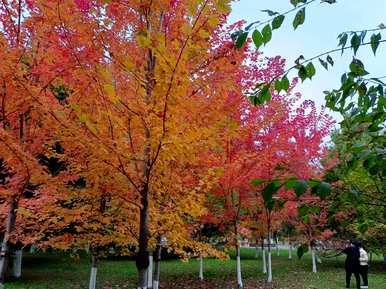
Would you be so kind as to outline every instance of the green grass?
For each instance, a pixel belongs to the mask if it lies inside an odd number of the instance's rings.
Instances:
[[[344,288],[344,272],[343,268],[344,258],[323,259],[323,263],[318,265],[318,274],[311,273],[311,262],[309,254],[300,260],[295,259],[289,261],[287,253],[282,250],[279,257],[273,250],[273,274],[274,282],[272,287],[265,284],[265,275],[261,273],[261,259],[255,259],[255,250],[243,248],[241,253],[242,263],[242,273],[246,288],[262,288],[321,289],[336,289]],[[85,257],[75,259],[65,255],[54,255],[26,256],[23,260],[23,274],[22,279],[7,283],[6,289],[79,289],[88,288],[89,268],[89,259]],[[230,260],[224,260],[206,259],[204,273],[206,281],[202,282],[197,281],[198,269],[198,261],[193,259],[188,262],[184,262],[177,260],[167,260],[162,262],[161,269],[161,288],[168,289],[190,288],[221,289],[236,288],[235,277],[236,262],[233,255]],[[118,259],[114,260],[104,260],[99,263],[97,280],[98,288],[111,289],[135,288],[136,274],[135,263],[131,260]],[[377,289],[386,289],[386,272],[380,257],[376,257],[370,268],[369,278],[370,288]],[[352,279],[352,289],[354,284]]]

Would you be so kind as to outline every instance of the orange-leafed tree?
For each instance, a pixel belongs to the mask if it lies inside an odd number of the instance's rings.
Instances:
[[[27,208],[36,208],[38,204],[50,199],[49,194],[54,188],[53,181],[46,170],[39,163],[39,156],[44,152],[46,144],[50,142],[53,135],[47,124],[48,116],[45,106],[49,106],[53,110],[59,104],[50,90],[50,78],[55,75],[53,71],[49,77],[41,78],[39,71],[44,65],[41,61],[44,57],[50,55],[43,50],[36,50],[38,43],[32,28],[32,24],[29,20],[30,8],[25,1],[4,1],[0,6],[0,20],[2,25],[0,39],[0,56],[2,60],[0,67],[0,156],[2,165],[5,170],[0,185],[2,219],[4,223],[2,227],[3,234],[0,258],[0,282],[4,282],[7,261],[10,245],[21,239],[27,239],[15,231],[16,225],[22,215],[17,213],[23,212],[28,215]],[[46,99],[47,94],[52,97]]]
[[[69,167],[74,171],[86,164],[93,169],[84,171],[83,175],[86,180],[92,178],[96,171],[108,171],[120,187],[119,194],[136,217],[131,220],[137,236],[137,266],[139,274],[139,287],[144,288],[146,284],[145,276],[148,265],[148,251],[156,239],[159,221],[168,215],[161,211],[167,211],[169,216],[168,222],[178,221],[180,230],[170,231],[171,247],[181,248],[190,242],[188,220],[202,214],[203,194],[210,182],[201,185],[198,180],[205,180],[206,170],[194,169],[200,161],[200,153],[215,145],[213,137],[218,131],[219,123],[226,118],[221,110],[226,104],[225,96],[232,90],[239,90],[237,71],[245,57],[245,53],[235,49],[228,30],[224,28],[226,17],[229,12],[230,1],[131,1],[129,6],[126,1],[47,1],[34,1],[33,17],[38,31],[43,35],[40,46],[49,51],[54,50],[60,58],[50,58],[46,66],[47,71],[61,71],[61,76],[55,79],[55,84],[65,86],[70,93],[62,110],[54,112],[58,120],[56,129],[61,127],[61,133],[57,136],[68,157]],[[196,180],[190,181],[186,177],[191,173]]]

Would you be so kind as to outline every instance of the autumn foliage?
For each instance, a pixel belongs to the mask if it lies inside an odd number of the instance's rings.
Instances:
[[[242,23],[226,26],[231,1],[206,0],[202,1],[98,1],[78,0],[74,1],[36,0],[23,2],[11,1],[1,7],[0,19],[3,29],[0,40],[2,62],[0,66],[0,138],[2,215],[7,241],[44,247],[88,249],[96,256],[110,247],[121,248],[121,254],[136,254],[140,288],[144,286],[149,251],[154,250],[160,236],[167,236],[168,248],[185,257],[204,253],[220,256],[218,252],[196,237],[202,222],[212,222],[229,232],[229,238],[235,242],[239,234],[248,235],[253,222],[261,218],[261,197],[250,183],[251,179],[293,176],[304,179],[321,177],[320,159],[324,156],[323,141],[331,126],[331,120],[324,112],[318,113],[313,101],[302,101],[294,91],[297,79],[291,83],[291,92],[285,95],[276,93],[267,105],[253,107],[246,96],[258,82],[265,82],[283,72],[284,61],[281,57],[267,58],[247,48],[236,50],[231,35]],[[294,198],[293,192],[282,191],[282,198]],[[297,206],[286,207],[289,216]]]

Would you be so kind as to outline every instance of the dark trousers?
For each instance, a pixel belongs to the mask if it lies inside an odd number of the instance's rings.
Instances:
[[[358,270],[353,271],[353,270],[346,269],[346,287],[349,288],[350,288],[351,275],[354,274],[354,275],[356,282],[356,288],[359,289],[360,289],[360,276]]]
[[[360,274],[362,278],[363,282],[364,287],[365,286],[368,286],[368,265],[364,265],[363,267],[361,264],[360,269]]]

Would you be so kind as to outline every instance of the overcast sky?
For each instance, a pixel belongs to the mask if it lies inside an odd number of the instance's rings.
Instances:
[[[288,15],[280,29],[274,31],[272,41],[261,49],[266,56],[280,55],[287,59],[287,65],[292,66],[296,58],[301,54],[308,58],[337,47],[337,37],[339,32],[375,28],[381,23],[386,24],[386,0],[337,0],[337,4],[331,5],[316,1],[306,8],[306,22],[294,32],[292,25],[294,14]],[[324,104],[323,91],[339,87],[341,74],[347,70],[352,58],[352,52],[347,51],[342,58],[339,53],[331,54],[335,62],[334,68],[327,72],[319,65],[319,61],[313,63],[318,65],[317,72],[312,82],[308,80],[298,85],[297,90],[302,92],[304,98],[312,99],[320,106]],[[280,12],[287,11],[293,7],[288,0],[242,0],[234,2],[232,12],[229,19],[229,23],[244,19],[249,23],[258,20],[262,21],[269,19],[269,15],[259,10],[268,9]],[[366,68],[373,77],[379,77],[386,76],[386,43],[381,43],[378,49],[377,57],[374,56],[369,46],[359,48],[358,56],[364,63]]]

